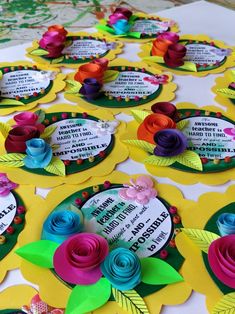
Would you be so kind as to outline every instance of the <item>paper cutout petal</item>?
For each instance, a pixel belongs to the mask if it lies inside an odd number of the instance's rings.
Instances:
[[[131,112],[134,118],[138,123],[142,123],[143,121],[149,114],[148,112],[141,110],[132,110]]]
[[[141,259],[142,277],[142,282],[146,283],[147,284],[154,285],[169,284],[183,281],[183,279],[181,275],[171,266],[167,263],[162,260],[155,258],[150,257],[148,258]]]
[[[176,162],[177,158],[177,156],[168,157],[164,157],[152,155],[143,160],[143,163],[158,166],[169,166]]]
[[[0,131],[5,139],[7,137],[9,132],[11,129],[10,125],[6,124],[7,123],[0,122]]]
[[[155,145],[154,145],[142,140],[124,140],[123,142],[130,145],[135,146],[141,149],[142,149],[147,152],[152,153],[153,153],[153,151],[155,147]]]
[[[47,127],[46,127],[44,131],[41,135],[40,138],[45,139],[49,137],[53,134],[57,127],[52,125]]]
[[[223,296],[216,304],[213,309],[211,313],[214,314],[234,314],[235,312],[235,292],[234,292],[224,295]]]
[[[46,240],[40,240],[38,241],[29,243],[22,247],[16,250],[15,253],[17,254],[28,261],[36,265],[47,268],[53,268],[53,257],[55,252],[59,245],[59,244],[56,243],[52,241]]]

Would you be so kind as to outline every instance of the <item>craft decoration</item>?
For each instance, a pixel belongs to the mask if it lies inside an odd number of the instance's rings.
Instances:
[[[213,86],[212,91],[216,94],[215,101],[216,101],[220,104],[226,106],[229,110],[233,111],[234,110],[235,100],[235,70],[229,70],[224,73],[224,76],[216,78],[215,82],[215,86]]]
[[[222,42],[217,40],[213,40],[207,36],[203,35],[183,35],[179,37],[178,35],[170,32],[166,32],[157,37],[153,42],[142,45],[142,51],[138,54],[142,59],[145,62],[150,65],[154,65],[158,68],[165,70],[168,70],[179,75],[191,75],[200,77],[209,74],[213,74],[222,72],[227,68],[235,66],[235,52],[234,47],[227,46]]]
[[[18,239],[19,234],[23,231],[25,223],[25,215],[27,210],[27,206],[21,197],[23,192],[23,197],[26,190],[27,190],[27,197],[32,196],[33,191],[31,187],[26,188],[18,187],[18,185],[10,180],[5,173],[0,173],[0,201],[1,205],[0,214],[0,276],[0,282],[3,280],[8,270],[16,268],[19,266],[19,259],[15,258],[14,254],[13,249],[17,247]]]
[[[36,65],[23,61],[17,61],[13,63],[8,62],[0,63],[0,115],[6,115],[12,112],[29,110],[42,103],[48,103],[52,101],[56,98],[56,94],[64,89],[65,85],[64,78],[65,80],[65,75],[59,72],[59,70],[55,68],[43,65]]]
[[[130,109],[137,107],[143,109],[147,108],[156,101],[170,101],[175,97],[174,92],[176,88],[175,84],[171,82],[173,76],[168,73],[163,74],[159,71],[151,67],[146,66],[143,62],[130,62],[124,59],[117,59],[109,63],[104,57],[84,65],[81,65],[75,73],[70,73],[67,77],[67,85],[65,94],[65,98],[82,106],[84,110],[88,109],[93,110],[99,107],[109,108],[114,114],[121,112],[130,113]]]
[[[135,121],[128,122],[127,131],[122,138],[124,143],[128,145],[130,152],[130,157],[136,161],[144,163],[147,170],[151,173],[158,176],[166,176],[180,183],[192,184],[197,182],[201,182],[209,184],[220,184],[234,178],[235,155],[233,131],[235,127],[234,117],[228,118],[221,112],[211,110],[218,110],[212,107],[204,108],[198,108],[191,104],[183,103],[177,105],[177,111],[174,115],[173,119],[168,116],[171,112],[173,104],[161,103],[156,103],[152,108],[154,113],[150,113],[146,111],[134,110],[132,112]],[[160,112],[159,107],[165,109]]]
[[[10,124],[6,123],[0,123],[0,130],[2,134],[2,147],[0,157],[0,168],[8,171],[10,177],[17,182],[29,184],[32,183],[42,187],[48,187],[57,185],[67,182],[76,183],[87,179],[93,175],[103,175],[112,171],[116,164],[126,159],[128,155],[128,151],[119,139],[119,134],[124,130],[124,124],[114,119],[112,115],[99,109],[92,116],[87,112],[82,112],[67,104],[65,105],[56,105],[45,112],[41,110],[34,112],[36,113],[28,112],[21,113],[13,117],[14,122]]]
[[[158,189],[150,177],[144,176],[137,176],[130,178],[126,175],[115,172],[110,175],[101,179],[93,178],[77,186],[67,186],[59,187],[50,192],[46,200],[47,205],[33,217],[37,220],[35,234],[28,229],[27,236],[22,237],[21,247],[16,252],[22,259],[21,270],[26,279],[39,285],[41,300],[55,307],[60,308],[66,307],[66,313],[86,313],[90,311],[94,311],[108,303],[105,307],[113,306],[115,300],[124,309],[129,313],[137,312],[156,313],[157,304],[177,303],[190,294],[190,289],[184,282],[178,271],[182,268],[183,260],[178,253],[174,238],[181,226],[180,212],[183,207],[188,205],[189,201],[184,200],[181,195],[175,188],[163,186]],[[83,217],[82,228],[74,228],[75,220],[61,219],[61,211],[71,212]],[[49,224],[53,230],[54,240],[46,231]],[[145,301],[143,297],[153,294],[154,300],[152,305],[150,295]],[[169,301],[168,287],[174,292]],[[61,243],[55,238],[65,236]],[[54,292],[59,290],[59,295]],[[125,183],[130,180],[130,184]]]
[[[110,37],[114,37],[121,38],[122,41],[137,42],[144,42],[149,41],[161,34],[165,32],[170,31],[176,32],[179,31],[178,27],[175,21],[157,16],[149,15],[139,12],[134,13],[128,9],[122,7],[118,7],[109,17],[106,21],[106,19],[100,20],[99,24],[96,25],[96,27],[100,33],[104,33]]]
[[[104,57],[110,60],[114,59],[116,55],[121,53],[123,44],[116,39],[106,38],[103,34],[81,32],[77,33],[69,33],[60,25],[53,25],[48,27],[48,30],[43,34],[41,39],[33,42],[32,47],[27,49],[27,56],[36,62],[49,65],[51,64],[56,67],[60,67],[62,66],[70,68],[77,68],[78,64],[86,63],[95,59]]]
[[[206,295],[206,302],[209,312],[213,314],[226,313],[233,313],[235,310],[235,270],[235,258],[234,253],[235,247],[234,243],[235,233],[235,227],[234,198],[235,186],[231,186],[224,194],[216,193],[206,193],[199,198],[198,204],[190,209],[190,214],[183,213],[182,218],[185,228],[182,228],[182,233],[177,235],[176,242],[180,251],[186,259],[186,266],[184,275],[185,279],[192,287],[195,290]]]

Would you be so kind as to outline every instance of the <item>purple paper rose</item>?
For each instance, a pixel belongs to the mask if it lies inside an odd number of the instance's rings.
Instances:
[[[154,136],[154,140],[157,145],[154,150],[154,154],[157,156],[161,156],[166,157],[176,156],[182,153],[186,150],[187,144],[187,139],[185,135],[183,133],[176,129],[165,129],[157,132]]]
[[[98,98],[100,95],[102,85],[101,83],[96,80],[98,79],[92,78],[88,78],[83,81],[83,85],[79,91],[79,93],[83,95],[86,99],[91,100]]]

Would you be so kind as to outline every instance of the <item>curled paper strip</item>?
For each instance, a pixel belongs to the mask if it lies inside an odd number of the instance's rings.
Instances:
[[[221,236],[227,236],[225,235],[235,234],[235,214],[229,213],[224,213],[220,215],[217,221],[217,226],[219,230]]]

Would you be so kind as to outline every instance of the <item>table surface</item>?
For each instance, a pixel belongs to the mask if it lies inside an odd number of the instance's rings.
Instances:
[[[157,13],[158,15],[172,19],[178,22],[182,34],[205,34],[215,39],[221,40],[230,45],[234,45],[235,41],[234,30],[235,12],[231,10],[203,1],[197,2],[163,11]],[[174,75],[174,81],[178,86],[175,99],[174,104],[187,101],[196,104],[201,107],[207,105],[221,106],[214,101],[214,95],[210,89],[214,84],[215,78],[223,74],[217,75],[210,75],[203,78],[199,78],[190,76],[180,76]],[[191,296],[187,302],[181,305],[175,306],[164,306],[162,310],[161,314],[208,314],[205,304],[205,297],[199,293],[193,292]],[[178,187],[183,193],[185,198],[195,200],[203,193],[212,191],[223,192],[235,182],[231,181],[226,184],[218,186],[209,186],[201,184],[189,185],[180,185],[169,179],[154,177],[160,183],[164,183],[171,184]],[[1,62],[7,61],[28,60],[24,55],[26,47],[30,46],[30,42],[22,45],[8,48],[1,50]],[[125,172],[129,174],[147,173],[144,166],[131,160],[128,160],[117,166],[117,170]],[[33,284],[26,282],[17,269],[9,272],[4,282],[0,286],[0,291],[4,290],[6,287],[18,284]],[[140,45],[131,43],[125,44],[124,53],[118,56],[135,61],[139,60],[137,55]],[[68,103],[61,93],[55,101],[49,105],[40,106],[46,108],[54,104],[63,102]],[[36,189],[36,193],[44,197],[48,194],[48,190],[44,189]],[[117,118],[129,121],[131,118],[121,113]],[[0,121],[7,121],[12,115],[5,117],[0,117]],[[66,73],[72,71],[68,69],[62,69]],[[94,31],[94,28],[87,31]]]

